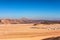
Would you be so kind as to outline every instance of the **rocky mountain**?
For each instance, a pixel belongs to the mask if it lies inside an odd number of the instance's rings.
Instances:
[[[31,23],[42,24],[51,24],[60,23],[60,21],[52,20],[34,20],[26,18],[15,19],[11,19],[8,18],[4,19],[0,19],[0,24],[27,24]]]

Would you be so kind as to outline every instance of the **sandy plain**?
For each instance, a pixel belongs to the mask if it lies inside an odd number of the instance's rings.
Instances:
[[[35,26],[32,25],[34,24],[0,24],[0,40],[41,40],[45,38],[53,37],[60,36],[60,24],[39,24]]]

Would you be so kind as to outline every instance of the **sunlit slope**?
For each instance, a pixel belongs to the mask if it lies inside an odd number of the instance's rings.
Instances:
[[[10,38],[15,38],[13,39],[18,38],[19,38],[23,40],[25,39],[23,38],[28,39],[29,39],[33,40],[36,36],[36,40],[38,37],[40,40],[40,37],[45,38],[43,37],[49,36],[47,37],[56,36],[60,36],[60,30],[58,29],[52,30],[54,29],[48,29],[49,26],[49,28],[51,27],[55,28],[53,27],[60,27],[60,24],[49,25],[39,24],[37,26],[33,26],[33,24],[1,24],[0,27],[0,39],[9,39],[13,40]],[[32,27],[36,27],[37,28],[32,28]],[[44,26],[45,29],[43,29]],[[33,39],[31,39],[31,38],[32,38]]]

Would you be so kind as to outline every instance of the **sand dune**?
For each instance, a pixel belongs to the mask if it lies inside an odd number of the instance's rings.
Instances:
[[[56,29],[56,27],[59,28],[60,28],[60,24],[56,24],[48,25],[40,24],[36,26],[35,27],[37,28],[31,28],[35,26],[32,25],[34,24],[1,24],[0,27],[0,39],[3,40],[41,40],[45,38],[51,37],[60,36],[60,29]],[[55,28],[55,29],[54,29],[54,28]]]

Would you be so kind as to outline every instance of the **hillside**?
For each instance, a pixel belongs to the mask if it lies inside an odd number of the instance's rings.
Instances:
[[[7,18],[5,19],[0,19],[0,24],[29,24],[33,23],[40,24],[58,24],[56,23],[60,24],[60,21],[54,20],[34,20],[26,18],[16,19],[11,19]]]

